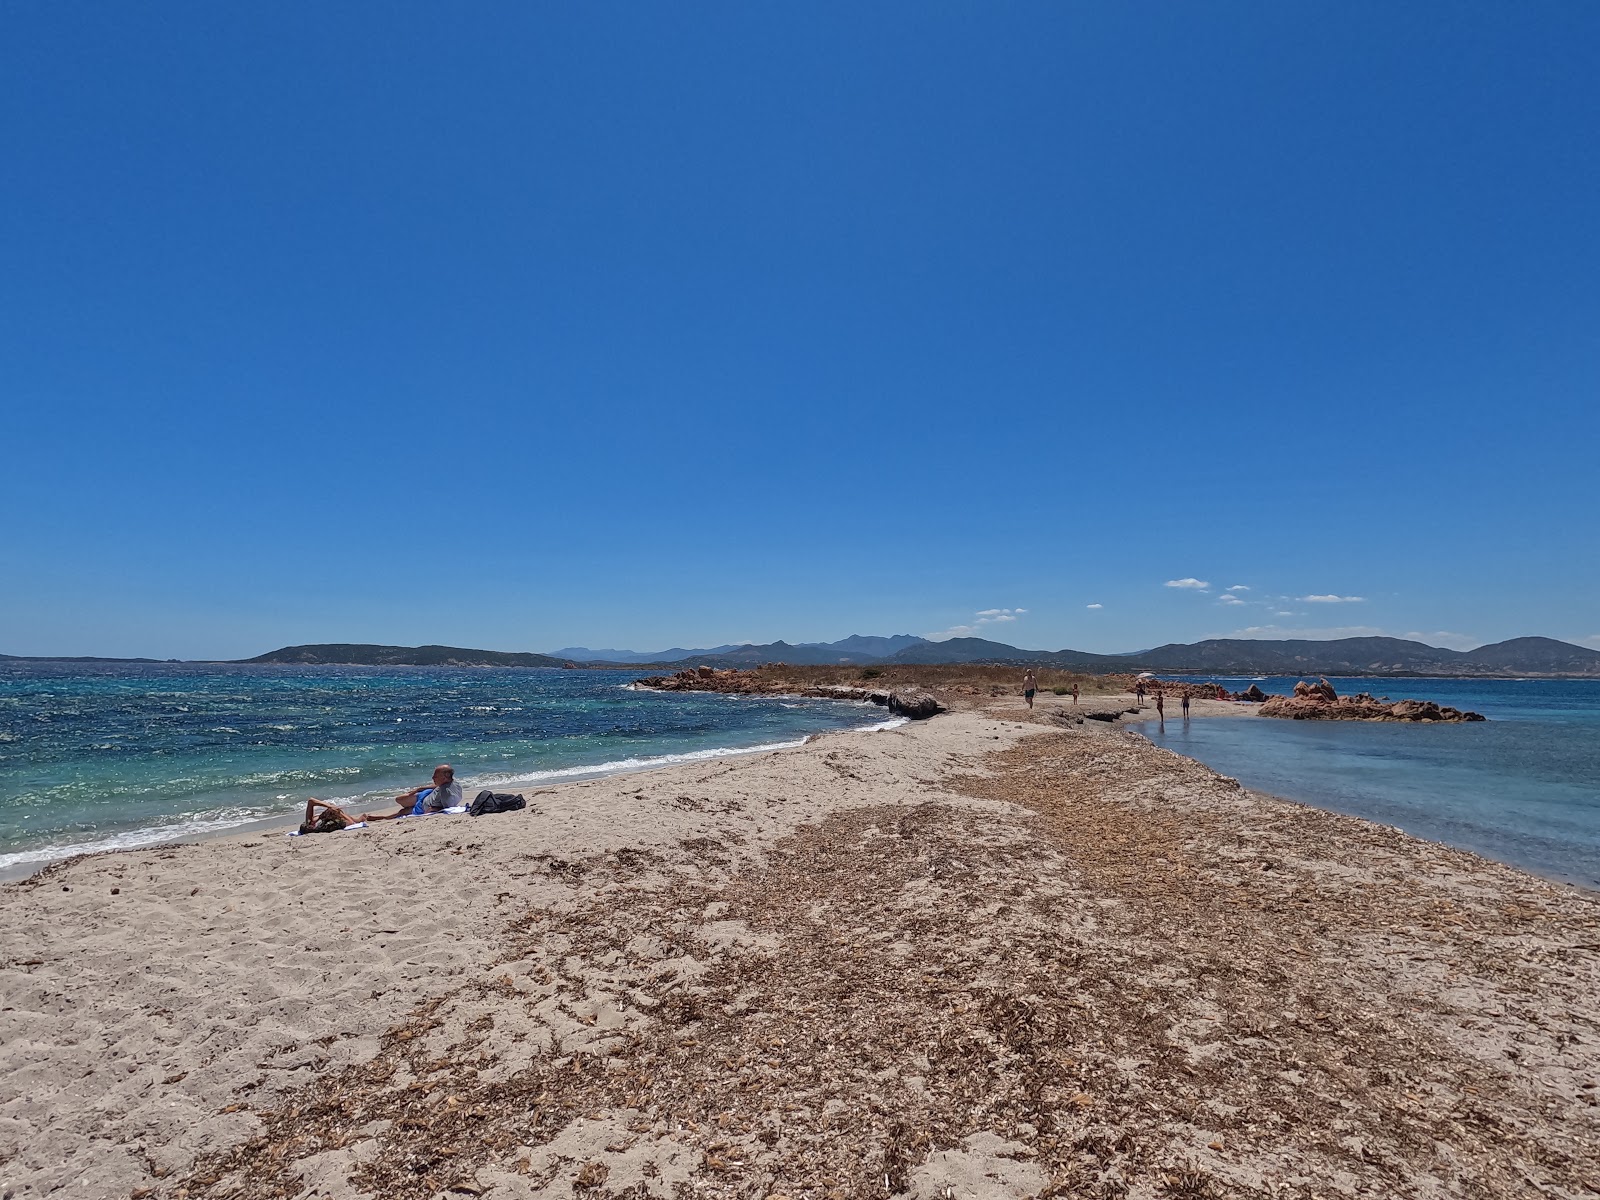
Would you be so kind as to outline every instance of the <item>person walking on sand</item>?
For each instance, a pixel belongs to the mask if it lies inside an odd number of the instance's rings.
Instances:
[[[1074,682],[1071,689],[1072,702],[1075,709],[1078,705],[1080,689],[1079,684]]]
[[[1135,688],[1136,702],[1137,707],[1142,708],[1146,693],[1146,687],[1142,679],[1136,682]]]
[[[1035,672],[1031,667],[1025,673],[1023,683],[1023,693],[1029,709],[1034,708],[1034,699],[1037,688],[1037,682]]]

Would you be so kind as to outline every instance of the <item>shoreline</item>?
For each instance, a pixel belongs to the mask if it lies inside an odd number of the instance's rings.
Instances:
[[[284,812],[243,818],[220,828],[189,829],[125,845],[86,843],[96,848],[83,848],[76,844],[60,847],[62,853],[18,862],[0,863],[0,887],[32,877],[58,863],[97,855],[126,853],[297,828],[302,819],[305,794],[292,802],[284,801]],[[661,769],[686,762],[757,753],[799,745],[823,731],[815,731],[797,739],[618,759],[592,766],[555,767],[535,772],[489,772],[488,780],[464,785],[476,790],[514,791]],[[385,804],[394,789],[375,788],[351,797],[334,794],[338,789],[327,790],[325,797],[342,806],[362,809]],[[845,732],[870,732],[892,727],[904,718],[890,717]],[[41,853],[53,849],[46,845],[16,847],[5,855]],[[100,839],[107,843],[118,837],[140,836],[158,827],[143,827]],[[846,698],[819,697],[845,703],[854,703]],[[862,703],[863,715],[876,710]]]
[[[889,1175],[896,1195],[936,1196],[948,1185],[983,1200],[1121,1183],[1143,1196],[1167,1177],[1248,1197],[1301,1186],[1447,1195],[1470,1187],[1527,1197],[1600,1176],[1600,897],[1356,818],[1257,794],[1113,724],[1060,724],[1012,699],[876,734],[828,733],[790,749],[529,790],[524,813],[379,826],[357,837],[227,839],[84,858],[0,890],[9,943],[0,973],[0,1165],[16,1195],[240,1197],[306,1193],[426,1199],[448,1189],[505,1200],[611,1190],[667,1198],[678,1183],[736,1197],[867,1195]]]

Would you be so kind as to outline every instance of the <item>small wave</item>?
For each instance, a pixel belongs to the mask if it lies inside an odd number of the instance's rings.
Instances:
[[[233,786],[281,783],[318,783],[363,774],[363,767],[346,765],[261,772],[233,777],[228,783]]]
[[[469,782],[468,787],[494,785],[532,783],[592,776],[596,777],[719,758],[774,751],[805,745],[806,738],[796,740],[768,743],[736,748],[716,748],[655,756],[633,757],[587,766],[578,766],[541,771],[481,776]]]
[[[910,718],[903,716],[896,716],[883,721],[853,728],[858,732],[878,732],[891,730],[909,723]]]
[[[202,835],[220,832],[265,820],[261,813],[236,812],[214,817],[196,817],[169,825],[141,828],[90,841],[48,845],[0,855],[0,875],[12,868],[50,862],[80,855],[132,849],[186,840]]]

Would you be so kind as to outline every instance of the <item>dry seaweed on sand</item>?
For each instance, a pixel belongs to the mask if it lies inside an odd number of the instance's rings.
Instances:
[[[713,836],[683,840],[691,865],[612,855],[586,864],[570,905],[526,911],[510,923],[500,966],[425,1005],[386,1034],[377,1057],[327,1074],[262,1116],[263,1135],[199,1165],[183,1186],[193,1197],[301,1195],[309,1163],[334,1161],[364,1193],[399,1198],[455,1193],[829,1197],[939,1195],[939,1173],[972,1164],[1037,1196],[1583,1195],[1600,1187],[1600,1119],[1591,1084],[1600,1056],[1595,997],[1595,906],[1579,896],[1375,826],[1250,796],[1203,768],[1115,731],[1036,733],[918,806],[866,806],[799,827],[753,863]]]

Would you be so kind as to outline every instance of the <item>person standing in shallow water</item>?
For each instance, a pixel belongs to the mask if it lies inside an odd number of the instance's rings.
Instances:
[[[1155,705],[1158,715],[1159,720],[1164,726],[1164,693],[1157,688],[1155,696]]]
[[[1186,690],[1181,697],[1181,713],[1183,720],[1187,721],[1190,716],[1190,697]]]
[[[1023,683],[1023,693],[1028,706],[1031,710],[1034,705],[1034,699],[1037,688],[1037,682],[1034,670],[1030,668],[1025,673]]]

